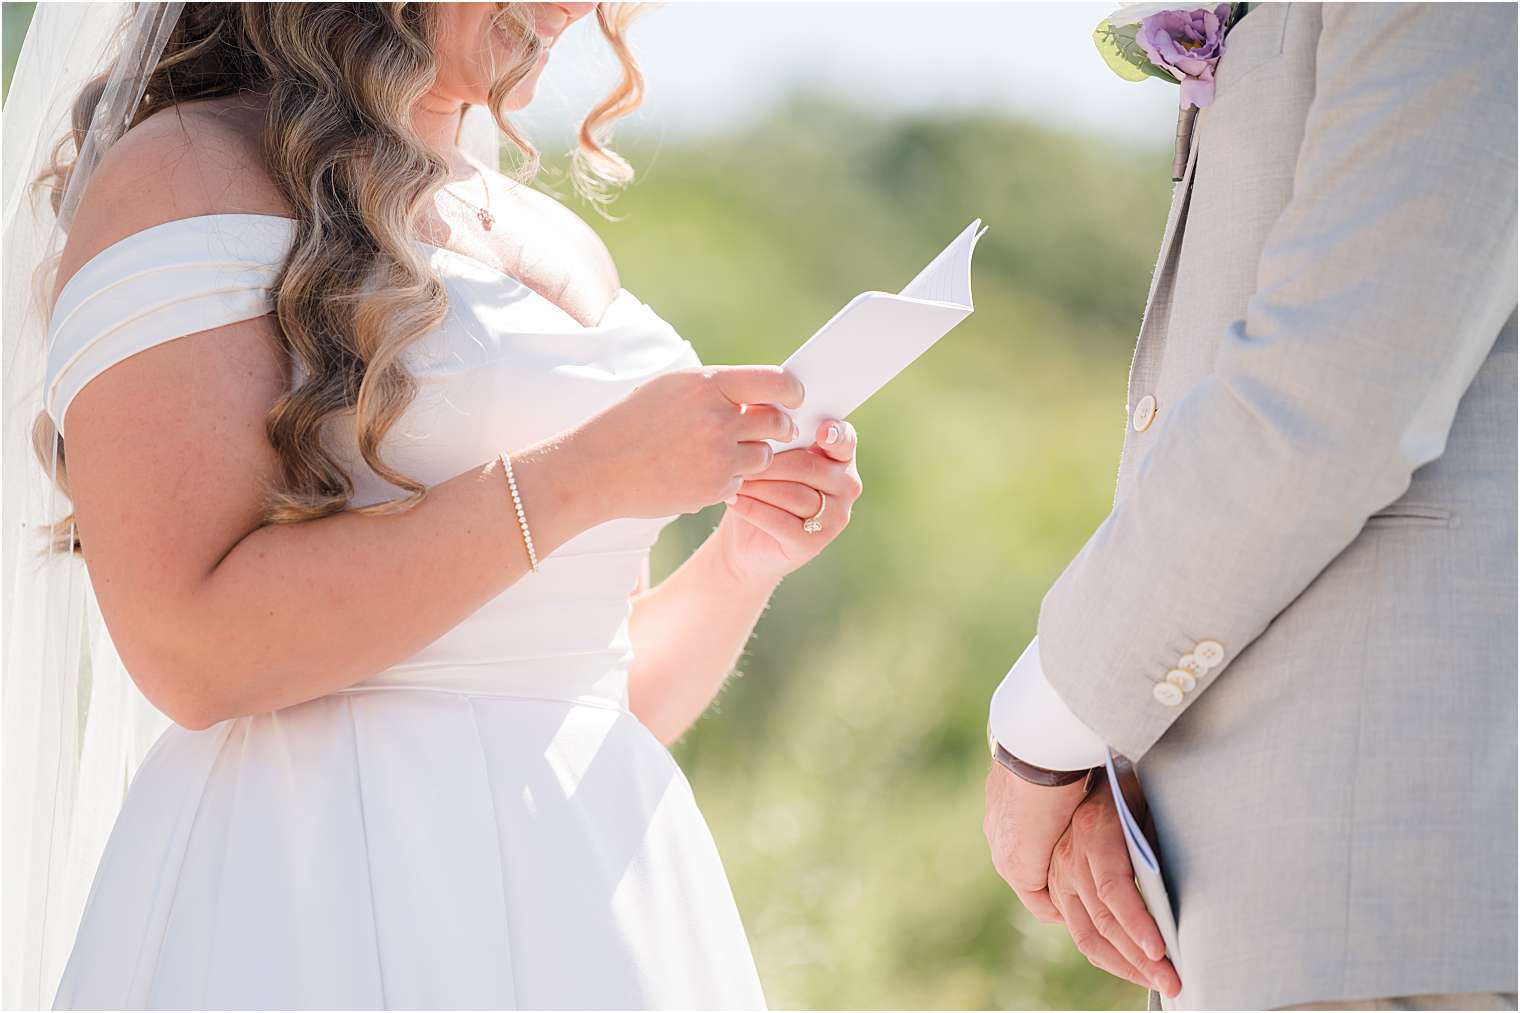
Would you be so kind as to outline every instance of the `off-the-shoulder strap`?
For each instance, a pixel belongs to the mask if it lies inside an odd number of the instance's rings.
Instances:
[[[171,221],[128,236],[95,255],[71,277],[59,295],[50,321],[45,406],[61,433],[71,400],[95,377],[138,352],[187,335],[261,316],[272,309],[270,290],[287,255],[295,224],[289,219],[267,215],[218,214]]]

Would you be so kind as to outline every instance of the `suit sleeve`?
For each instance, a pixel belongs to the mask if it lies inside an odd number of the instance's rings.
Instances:
[[[1359,533],[1370,516],[1404,494],[1416,469],[1440,456],[1461,398],[1516,305],[1516,13],[1507,5],[1326,4],[1317,53],[1316,88],[1296,165],[1293,195],[1267,237],[1244,318],[1227,327],[1212,373],[1175,403],[1122,499],[1046,595],[1039,622],[1040,657],[1048,679],[1079,719],[1119,752],[1137,760]]]

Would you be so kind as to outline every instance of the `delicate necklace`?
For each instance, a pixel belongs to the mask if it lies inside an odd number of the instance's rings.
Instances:
[[[446,188],[442,188],[442,192],[447,194],[468,207],[475,213],[484,231],[490,231],[495,221],[494,216],[489,209],[489,202],[490,198],[489,185],[482,172],[477,166],[477,172],[480,176],[486,196],[487,205],[483,207],[479,206]]]

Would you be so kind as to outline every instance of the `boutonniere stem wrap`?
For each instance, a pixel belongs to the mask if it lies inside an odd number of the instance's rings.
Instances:
[[[1172,178],[1179,181],[1185,169],[1193,124],[1198,109],[1212,104],[1215,92],[1214,75],[1219,60],[1225,52],[1227,32],[1245,15],[1246,3],[1226,3],[1208,7],[1180,6],[1174,3],[1126,3],[1097,26],[1092,38],[1108,66],[1124,80],[1137,81],[1155,78],[1179,85],[1179,120]]]

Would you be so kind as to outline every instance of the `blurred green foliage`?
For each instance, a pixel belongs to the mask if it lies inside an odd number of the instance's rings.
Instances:
[[[1034,631],[1041,595],[1108,510],[1125,417],[1125,374],[1170,193],[1165,151],[1115,148],[1097,140],[984,116],[878,120],[859,111],[799,97],[766,123],[737,135],[627,151],[642,176],[612,207],[617,221],[596,223],[615,255],[625,285],[672,322],[710,363],[779,362],[857,291],[900,288],[975,216],[990,225],[973,265],[976,313],[852,417],[861,435],[860,467],[867,488],[848,531],[811,565],[786,580],[760,624],[737,677],[677,750],[720,845],[773,1006],[823,1008],[1143,1008],[1144,993],[1089,967],[1060,928],[1035,923],[992,871],[981,832],[986,709],[991,692]],[[656,576],[674,567],[717,523],[712,511],[677,521],[658,546]]]
[[[885,119],[800,96],[763,124],[730,136],[624,147],[642,175],[613,205],[614,221],[590,217],[615,254],[625,285],[677,326],[708,363],[779,362],[857,291],[900,288],[975,216],[990,225],[974,263],[976,313],[852,418],[861,434],[860,466],[867,488],[848,531],[817,561],[785,582],[762,620],[737,677],[678,749],[723,854],[772,1005],[785,1008],[1142,1008],[1144,993],[1088,966],[1057,927],[1035,923],[992,871],[980,830],[987,698],[1033,632],[1042,593],[1108,510],[1125,415],[1125,371],[1170,193],[1165,149],[1134,149],[986,115]],[[657,548],[656,575],[669,571],[713,528],[719,514],[713,510],[677,521]],[[4,4],[6,82],[31,4]],[[569,191],[550,171],[545,188]]]
[[[20,45],[34,8],[36,4],[28,2],[12,2],[8,0],[0,5],[0,44],[3,44],[3,59],[0,59],[0,68],[3,68],[3,81],[0,81],[0,95],[8,95],[8,88],[20,49]]]

